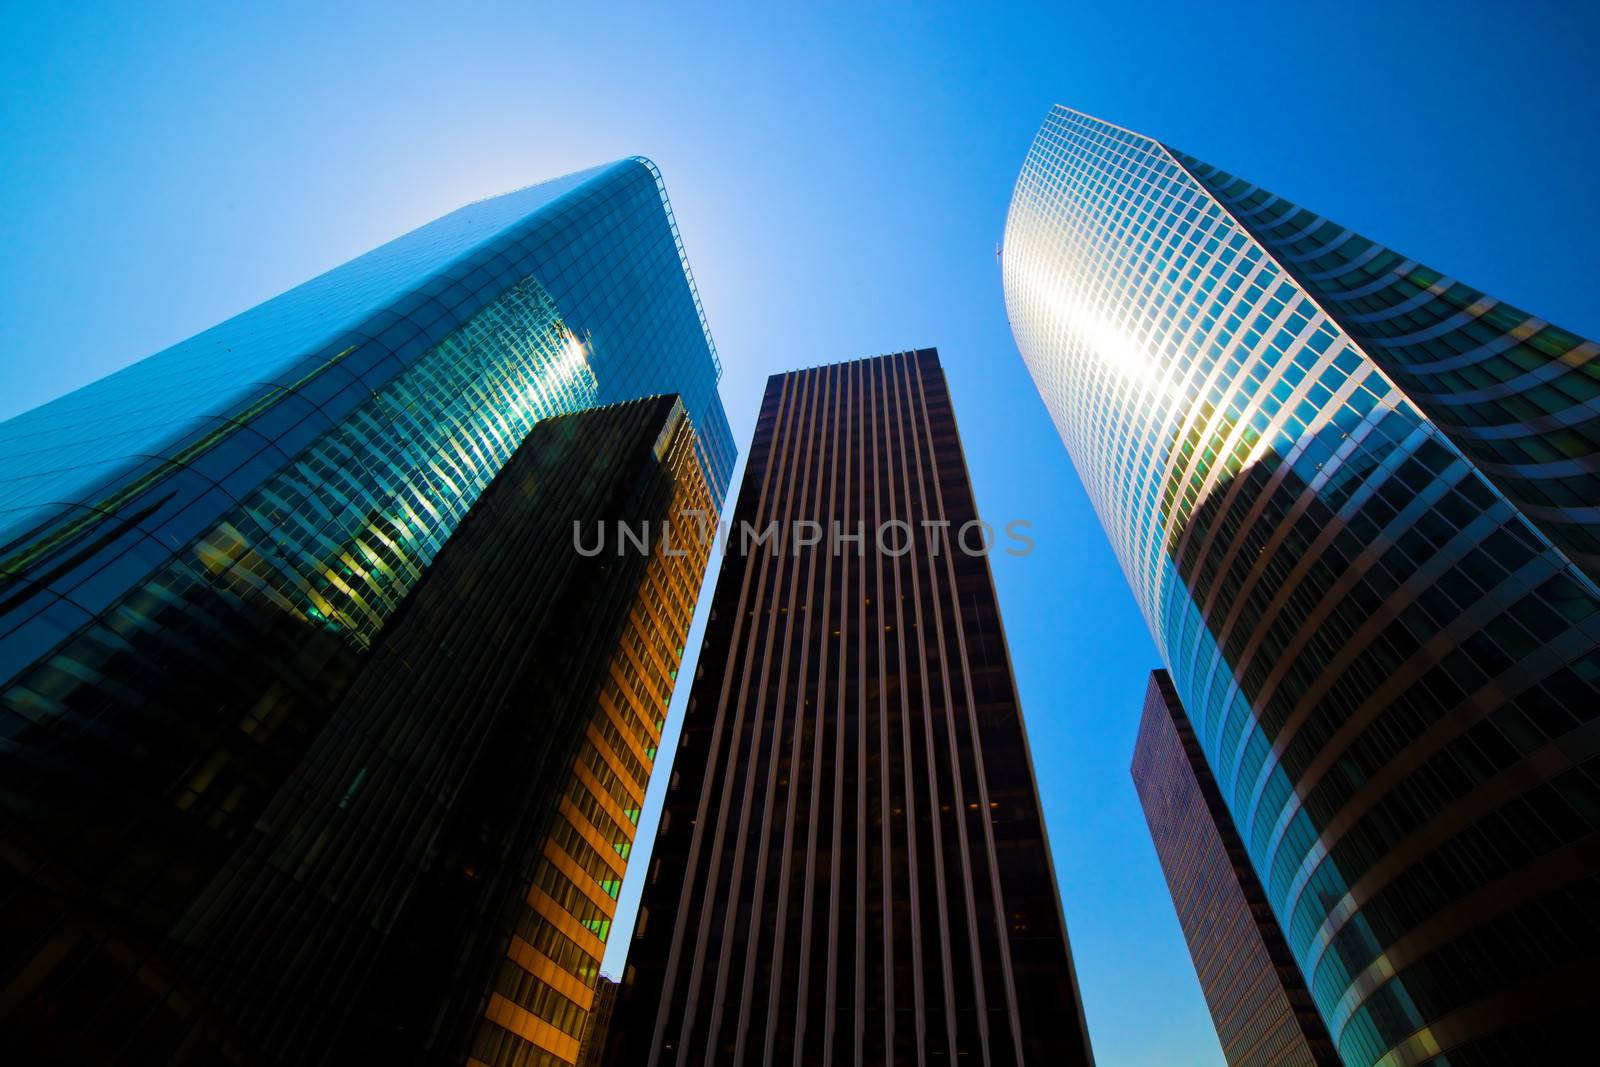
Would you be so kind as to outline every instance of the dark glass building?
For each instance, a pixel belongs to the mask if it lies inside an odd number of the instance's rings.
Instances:
[[[1157,669],[1150,680],[1132,763],[1132,774],[1176,911],[1229,1067],[1338,1067],[1341,1063],[1270,908],[1167,673]]]
[[[1124,568],[1242,844],[1338,1052],[1347,1065],[1562,1063],[1568,1048],[1593,1044],[1590,1021],[1600,950],[1600,598],[1593,576],[1593,426],[1600,415],[1596,348],[1141,135],[1059,106],[1048,117],[1023,165],[1007,222],[1003,258],[1005,294],[1016,340]]]
[[[364,659],[346,658],[351,679],[311,744],[219,871],[131,977],[91,957],[44,983],[66,1009],[90,1004],[120,1027],[58,1026],[58,1013],[23,1013],[7,1027],[14,1042],[42,1062],[288,1063],[358,1061],[556,1065],[575,1063],[598,980],[597,972],[709,545],[691,538],[656,542],[650,552],[583,554],[574,549],[574,524],[694,528],[713,509],[690,424],[677,398],[655,398],[540,421],[476,501]],[[82,996],[85,973],[124,984]]]
[[[1003,630],[944,376],[934,350],[922,350],[793,372],[769,378],[714,598],[610,1033],[606,1062],[619,1065],[786,1063],[1087,1064],[1091,1056]]]
[[[676,398],[657,398],[541,421],[487,488],[391,623],[299,765],[174,933],[168,952],[247,1059],[460,1063],[465,1057],[497,1067],[575,1062],[649,774],[709,545],[655,541],[650,554],[576,551],[573,526],[694,527],[712,506],[688,421]]]
[[[265,977],[241,961],[270,945],[229,939],[288,931],[250,901],[269,884],[313,877],[315,865],[283,871],[273,840],[303,832],[271,812],[294,811],[340,774],[352,805],[380,771],[357,757],[369,736],[337,738],[390,632],[473,506],[541,420],[638,395],[681,393],[708,507],[719,507],[734,453],[715,388],[718,369],[656,170],[635,158],[467,207],[173,348],[0,426],[0,718],[4,738],[0,1028],[10,1045],[50,1051],[44,1062],[165,1061],[218,1009],[217,1046],[244,1063],[274,1047],[325,1055],[325,1004],[307,1010],[303,1039],[269,1017],[289,1002],[251,1000]],[[619,757],[618,813],[636,812],[676,662],[632,660],[620,681],[647,727]],[[314,945],[348,937],[352,954],[402,921],[397,900],[375,896],[327,910],[361,927],[318,926]],[[594,938],[558,961],[588,981],[610,922],[602,900],[573,922]],[[610,899],[632,824],[594,816],[595,848],[612,869],[595,891]],[[681,602],[650,647],[677,655],[688,621]],[[315,907],[283,892],[284,922],[310,922]],[[342,997],[358,987],[352,974],[326,975]],[[683,575],[671,592],[692,602],[695,576]],[[378,879],[354,852],[348,877]],[[448,796],[423,792],[414,803],[447,806]],[[309,845],[283,838],[281,856]]]
[[[605,1048],[614,1014],[618,986],[615,981],[602,977],[594,988],[593,1005],[589,1013],[586,1028],[580,1042],[580,1052],[576,1067],[599,1067],[604,1061]]]

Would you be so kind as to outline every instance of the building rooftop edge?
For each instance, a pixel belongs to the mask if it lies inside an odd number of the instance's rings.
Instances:
[[[652,160],[643,155],[633,155],[626,160],[641,164],[647,168],[654,178],[674,241],[689,289],[712,361],[715,381],[720,382],[723,372],[719,354],[710,329],[698,288],[675,217],[660,169]]]
[[[857,363],[862,363],[891,358],[895,356],[914,355],[928,353],[943,366],[936,346],[920,346],[885,352],[869,356],[853,357],[822,362],[772,373],[768,377],[768,381],[784,378],[794,374]]]

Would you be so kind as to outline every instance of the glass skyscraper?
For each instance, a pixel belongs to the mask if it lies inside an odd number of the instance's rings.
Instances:
[[[797,371],[769,378],[719,577],[603,1062],[628,1067],[700,1064],[895,1064],[1086,1065],[1093,1063],[1004,632],[946,382],[931,348]]]
[[[1118,555],[1266,895],[1345,1064],[1530,1063],[1590,1030],[1584,1017],[1600,952],[1600,774],[1594,739],[1600,710],[1600,600],[1592,576],[1591,491],[1597,376],[1596,348],[1148,138],[1059,106],[1048,117],[1023,166],[1006,225],[1002,264],[1006,302],[1018,345]]]
[[[236,1054],[244,1063],[475,1061],[492,1067],[573,1064],[596,994],[599,968],[709,548],[691,532],[714,513],[689,421],[676,397],[657,397],[541,420],[480,497],[390,624],[291,774],[163,946],[159,961],[180,981],[166,1003],[193,1002],[196,1030],[172,1060],[204,1064]],[[649,551],[578,553],[572,528],[618,524],[637,530],[676,526],[678,537],[652,537]],[[182,1020],[177,1019],[119,1036],[146,1045]]]
[[[1541,532],[1594,579],[1600,574],[1600,345],[1553,325],[1183,153],[1173,155],[1345,331],[1405,394]]]
[[[310,754],[474,503],[541,420],[641,396],[681,395],[697,466],[714,509],[725,492],[735,452],[716,390],[719,368],[658,171],[635,157],[467,206],[174,347],[0,425],[0,712],[5,834],[1,1027],[14,1036],[24,1025],[85,1040],[83,1059],[138,1055],[131,1034],[155,1034],[152,1020],[189,1018],[197,1008],[177,960],[221,879]]]

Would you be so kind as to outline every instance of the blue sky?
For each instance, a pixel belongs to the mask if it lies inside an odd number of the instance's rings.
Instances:
[[[1059,4],[943,7],[606,5],[260,5],[6,5],[0,92],[0,419],[164,347],[467,201],[622,155],[647,153],[662,167],[726,369],[722,390],[738,442],[746,444],[765,376],[799,366],[932,344],[942,351],[980,505],[990,518],[1032,520],[1039,549],[994,563],[1094,1044],[1102,1065],[1222,1064],[1127,772],[1140,702],[1155,653],[1095,518],[1018,358],[1006,323],[995,254],[1012,185],[1033,133],[1056,101],[1163,139],[1573,330],[1600,335],[1596,290],[1599,7],[1582,4],[1397,4],[1391,0],[1320,16],[1298,5]]]

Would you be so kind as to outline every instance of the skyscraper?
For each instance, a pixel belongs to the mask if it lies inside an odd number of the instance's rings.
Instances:
[[[1278,922],[1345,1064],[1524,1062],[1589,1032],[1582,1015],[1600,949],[1600,769],[1590,741],[1600,709],[1600,596],[1584,568],[1583,513],[1558,500],[1568,472],[1581,468],[1594,412],[1595,347],[1481,297],[1458,306],[1470,292],[1136,133],[1056,107],[1024,162],[1007,221],[1003,258],[1005,297],[1018,345],[1113,544]],[[1520,466],[1501,447],[1531,450]]]
[[[692,537],[652,541],[650,552],[578,552],[573,524],[695,528],[712,507],[689,423],[676,398],[654,398],[546,420],[536,425],[442,549],[293,773],[176,931],[169,953],[227,1025],[214,1028],[262,1063],[362,1059],[490,1064],[571,1063],[575,1058],[709,545]]]
[[[720,573],[611,1029],[606,1062],[615,1064],[890,1063],[1085,1064],[1091,1057],[1006,644],[951,406],[936,351],[922,350],[793,372],[769,378]]]
[[[466,207],[190,340],[0,426],[0,718],[5,728],[4,1028],[11,1045],[32,1033],[62,1061],[154,1057],[185,1042],[214,999],[221,1018],[244,1018],[238,1059],[295,1038],[266,1017],[287,1001],[250,999],[262,978],[239,953],[269,946],[226,939],[281,929],[256,903],[312,908],[313,885],[252,898],[275,879],[317,878],[318,843],[293,872],[281,867],[313,819],[299,806],[323,798],[348,822],[381,769],[359,763],[367,735],[337,735],[393,664],[373,674],[437,557],[540,420],[640,395],[681,393],[708,507],[719,507],[734,453],[716,391],[717,365],[658,174],[649,162],[634,158]],[[671,620],[632,631],[649,645],[652,671],[635,655],[620,681],[647,729],[621,750],[618,794],[636,800],[658,736],[662,694],[688,623],[682,604],[652,601],[648,614]],[[297,967],[331,939],[392,935],[407,920],[395,901],[340,899]],[[435,704],[414,707],[407,761],[446,759],[452,725]],[[446,764],[410,810],[453,811]],[[413,829],[417,848],[455,824],[395,819],[393,845]],[[627,847],[601,824],[601,860],[618,876]],[[376,893],[380,878],[351,852],[343,876]],[[565,962],[582,976],[604,930]],[[536,572],[557,562],[530,557],[497,565]],[[474,586],[475,609],[494,614],[493,591]],[[695,576],[679,576],[654,595],[679,597]],[[374,714],[402,714],[393,696],[374,699]],[[314,1043],[328,1037],[309,1009],[303,1021]],[[317,793],[346,772],[340,797]],[[541,547],[572,554],[570,535]],[[424,671],[425,648],[405,662]]]
[[[1229,1067],[1339,1067],[1339,1060],[1261,888],[1166,671],[1152,672],[1132,764],[1132,775],[1194,964]]]
[[[1507,304],[1188,155],[1174,156],[1381,368],[1404,393],[1542,533],[1594,579],[1600,574],[1600,383],[1600,346]]]

